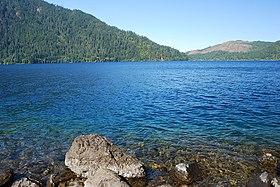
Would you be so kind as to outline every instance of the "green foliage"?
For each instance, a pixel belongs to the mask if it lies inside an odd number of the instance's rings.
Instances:
[[[0,63],[40,63],[63,62],[90,62],[113,61],[145,61],[168,60],[187,60],[188,56],[172,48],[156,44],[147,38],[138,35],[130,31],[124,31],[106,24],[93,16],[77,10],[72,11],[61,7],[49,4],[41,0],[0,0],[0,9]]]
[[[252,50],[248,52],[234,52],[216,51],[204,54],[198,54],[190,55],[190,59],[195,60],[280,60],[280,41],[274,42],[269,42],[255,41],[257,42],[252,42]]]

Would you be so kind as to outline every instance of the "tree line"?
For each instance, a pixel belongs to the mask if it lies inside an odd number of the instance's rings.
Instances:
[[[92,62],[115,61],[148,61],[171,60],[188,60],[187,54],[182,53],[175,49],[157,44],[146,37],[137,35],[134,32],[121,30],[115,27],[110,26],[93,16],[78,10],[71,10],[63,8],[59,6],[53,5],[41,0],[1,0],[0,5],[0,37],[0,63],[41,63],[64,62]]]
[[[263,42],[257,41],[259,42],[252,42],[252,48],[253,49],[248,52],[234,52],[216,51],[204,54],[199,54],[189,55],[190,59],[195,60],[280,60],[280,41],[272,42]]]

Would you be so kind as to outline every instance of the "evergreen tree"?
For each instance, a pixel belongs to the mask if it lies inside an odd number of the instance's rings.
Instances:
[[[42,0],[1,0],[0,3],[0,63],[40,63],[63,62],[90,62],[113,61],[146,61],[169,60],[188,60],[187,55],[169,47],[159,45],[145,37],[136,34],[130,31],[124,31],[106,24],[93,16],[78,10],[71,10],[50,4]]]

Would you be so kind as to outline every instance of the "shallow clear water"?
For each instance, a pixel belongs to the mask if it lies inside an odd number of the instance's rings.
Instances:
[[[280,148],[280,61],[196,62],[185,62],[106,63],[51,64],[37,65],[16,65],[0,66],[0,157],[1,163],[11,165],[19,169],[25,167],[27,163],[50,162],[61,160],[76,136],[83,134],[97,133],[106,136],[109,140],[135,154],[145,161],[154,159],[151,148],[181,149],[204,150],[222,147],[230,153],[234,146]]]

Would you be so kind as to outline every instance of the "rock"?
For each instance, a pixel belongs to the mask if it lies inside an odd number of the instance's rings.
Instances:
[[[262,173],[260,176],[260,180],[264,183],[268,183],[269,182],[268,173],[266,172]]]
[[[280,177],[276,177],[271,180],[271,185],[274,187],[280,187]]]
[[[269,184],[270,179],[269,178],[269,174],[266,172],[263,173],[259,176],[252,178],[254,179],[249,180],[249,181],[246,186],[249,187],[270,187],[270,182]]]
[[[148,166],[153,169],[160,169],[161,167],[161,165],[153,162],[154,163],[149,163],[149,165]]]
[[[77,180],[67,182],[64,186],[62,185],[57,186],[59,187],[84,187],[84,183],[83,182],[76,179]]]
[[[69,181],[61,182],[56,186],[54,187],[84,187],[84,180],[83,180],[79,178],[75,178],[77,179],[72,179]]]
[[[39,187],[39,184],[36,183],[27,178],[23,178],[19,180],[18,180],[13,183],[11,187]]]
[[[277,164],[278,160],[272,153],[266,152],[264,153],[263,154],[260,160],[260,161],[263,165],[268,167],[272,167],[274,168]]]
[[[66,168],[59,168],[61,169],[57,171],[52,175],[50,177],[47,184],[47,187],[52,187],[59,186],[60,183],[67,183],[65,182],[72,180],[70,179],[75,179],[77,177],[75,173],[73,173],[70,169]]]
[[[196,161],[191,161],[185,164],[183,163],[177,164],[173,170],[172,174],[176,181],[177,181],[181,184],[185,184],[187,185],[191,184],[200,178],[199,177],[200,174],[198,165]]]
[[[13,171],[10,169],[0,169],[0,186],[3,186],[8,183],[11,179],[13,175]]]
[[[55,184],[58,184],[62,182],[68,181],[72,179],[75,179],[77,177],[75,173],[73,173],[70,169],[66,168],[65,168],[59,172],[57,172],[54,176],[53,180]]]
[[[91,178],[87,179],[85,182],[85,187],[122,187],[129,187],[129,185],[120,178],[116,173],[112,171],[107,169],[99,168],[95,173],[95,175]]]
[[[136,159],[136,158],[126,154],[124,150],[120,148],[113,144],[105,138],[95,134],[92,135],[80,136],[76,138],[73,142],[71,147],[67,153],[66,152],[65,165],[67,166],[75,173],[79,176],[87,178],[92,178],[96,172],[99,168],[106,169],[113,171],[119,175],[126,178],[145,177],[145,172],[143,163]]]
[[[231,185],[230,184],[230,183],[228,179],[223,179],[221,180],[217,183],[215,187],[224,187],[233,186]]]
[[[277,174],[277,176],[280,176],[280,163],[278,163],[276,168]]]
[[[159,187],[173,187],[169,184],[163,184],[165,185],[156,186]]]
[[[49,187],[55,187],[55,184],[53,178],[55,177],[52,175],[51,174],[47,182],[46,186]]]
[[[128,178],[126,182],[130,185],[128,186],[135,187],[143,187],[147,186],[146,183],[147,182],[145,177],[141,177],[143,178]]]
[[[79,178],[74,178],[76,179],[72,179],[68,181],[64,181],[59,183],[60,184],[55,184],[52,182],[48,181],[47,187],[84,187],[84,180],[83,180]]]

